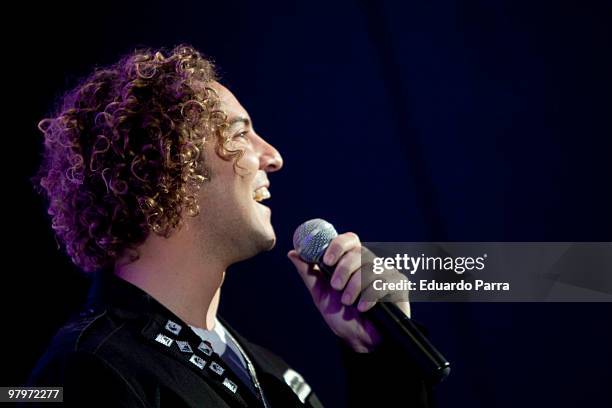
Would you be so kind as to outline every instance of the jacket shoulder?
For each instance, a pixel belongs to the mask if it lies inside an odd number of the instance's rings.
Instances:
[[[74,316],[56,333],[47,349],[37,363],[28,381],[29,384],[44,384],[49,385],[63,382],[69,363],[73,363],[80,358],[91,359],[105,343],[112,341],[114,335],[118,334],[124,323],[112,319],[105,310],[95,311],[90,309]],[[102,356],[98,357],[103,360]]]
[[[29,386],[61,386],[65,388],[64,402],[71,406],[97,406],[142,407],[146,404],[123,374],[110,361],[106,352],[99,351],[108,344],[115,343],[114,336],[119,334],[125,323],[117,321],[109,316],[106,311],[98,311],[88,310],[70,319],[55,335],[50,345],[37,364],[28,381]]]

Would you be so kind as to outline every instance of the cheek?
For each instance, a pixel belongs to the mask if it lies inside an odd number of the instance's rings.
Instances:
[[[259,168],[259,160],[257,156],[250,150],[246,150],[241,158],[237,163],[236,168],[237,173],[248,181],[251,181],[255,176]]]

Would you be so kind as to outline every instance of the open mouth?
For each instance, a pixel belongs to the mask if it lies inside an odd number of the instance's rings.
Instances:
[[[260,202],[271,197],[271,195],[267,187],[263,186],[258,188],[253,192],[253,199],[258,202]]]

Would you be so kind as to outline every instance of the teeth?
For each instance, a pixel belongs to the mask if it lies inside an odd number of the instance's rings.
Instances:
[[[260,202],[271,197],[271,195],[268,189],[264,186],[257,189],[253,192],[253,197],[255,201]]]

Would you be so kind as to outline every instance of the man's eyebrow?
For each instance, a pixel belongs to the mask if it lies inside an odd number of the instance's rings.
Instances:
[[[230,120],[229,123],[229,127],[231,127],[238,123],[242,123],[241,122],[246,126],[249,127],[251,124],[251,120],[247,117],[239,116],[241,117],[236,117]]]

